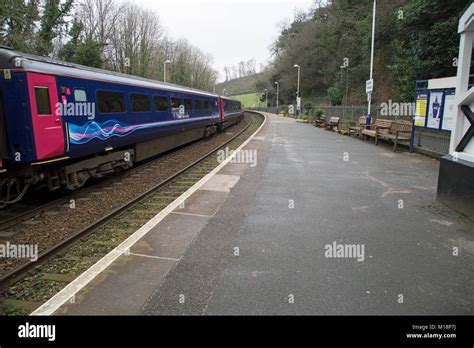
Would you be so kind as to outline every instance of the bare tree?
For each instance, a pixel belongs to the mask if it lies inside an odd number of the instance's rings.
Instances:
[[[256,73],[256,61],[254,58],[249,60],[246,63],[246,76],[248,76],[252,75]]]
[[[166,37],[161,25],[158,14],[145,8],[130,2],[117,2],[113,0],[79,0],[74,17],[82,22],[84,29],[84,35],[102,44],[102,54],[105,68],[130,74],[161,80],[163,76],[164,62],[169,59],[173,63],[167,67],[167,81],[192,87],[212,90],[217,78],[217,73],[212,67],[212,57],[204,53],[183,39],[174,41]]]

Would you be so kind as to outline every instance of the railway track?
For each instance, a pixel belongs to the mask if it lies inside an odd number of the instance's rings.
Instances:
[[[0,298],[0,314],[9,315],[20,315],[28,314],[42,303],[46,301],[84,271],[117,246],[130,235],[217,166],[218,162],[216,154],[218,150],[224,147],[235,149],[247,139],[260,126],[263,116],[253,114],[246,114],[246,123],[227,140],[211,149],[177,171],[158,181],[151,187],[104,214],[99,218],[42,251],[37,262],[28,262],[15,267],[2,274],[0,280],[1,287]],[[157,164],[152,164],[140,170],[153,172]],[[140,171],[127,176],[132,179],[139,179]],[[106,191],[111,192],[110,185]]]

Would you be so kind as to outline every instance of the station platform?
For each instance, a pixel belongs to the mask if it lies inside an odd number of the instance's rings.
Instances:
[[[474,222],[435,201],[439,161],[407,152],[394,153],[390,146],[370,143],[267,113],[267,123],[243,149],[257,154],[257,161],[250,163],[229,163],[162,220],[108,267],[75,293],[74,299],[61,306],[54,315],[242,315],[271,315],[434,314],[474,314]],[[358,245],[364,251],[356,257],[329,255],[327,250],[336,245]]]

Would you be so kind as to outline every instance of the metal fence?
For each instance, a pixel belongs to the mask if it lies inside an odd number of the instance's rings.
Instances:
[[[450,138],[451,132],[442,130],[433,130],[421,127],[415,127],[414,138],[414,147],[421,150],[427,150],[439,156],[444,155],[449,153]]]
[[[426,150],[436,156],[441,156],[449,153],[450,131],[433,130],[422,127],[415,127],[414,136],[414,148],[420,150]],[[318,112],[320,109],[326,118],[335,117],[339,117],[343,123],[348,123],[352,125],[356,125],[360,116],[367,116],[368,110],[367,106],[316,106],[308,112],[303,112],[300,117],[308,119],[311,124],[317,117]],[[393,116],[381,115],[381,108],[375,105],[371,107],[371,114],[372,118],[397,119],[412,120],[412,116]],[[253,110],[264,111],[276,113],[276,107],[271,107],[267,108],[253,108]]]

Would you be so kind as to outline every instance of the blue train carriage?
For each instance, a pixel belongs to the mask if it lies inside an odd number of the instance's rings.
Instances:
[[[219,106],[221,114],[221,128],[224,129],[228,127],[241,121],[243,117],[244,112],[243,107],[240,101],[236,99],[230,97],[224,96],[220,96],[219,101]]]
[[[217,132],[221,118],[218,95],[151,80],[52,60],[25,54],[0,46],[0,186],[1,192],[0,205],[19,196],[12,191],[25,191],[28,185],[46,181],[51,191],[61,188],[72,190],[82,186],[90,177],[99,177],[122,168],[130,168],[134,163]],[[9,189],[8,197],[4,196]]]

